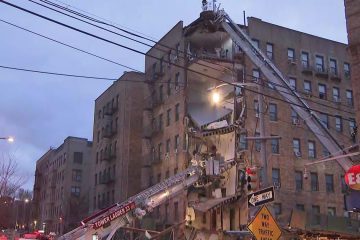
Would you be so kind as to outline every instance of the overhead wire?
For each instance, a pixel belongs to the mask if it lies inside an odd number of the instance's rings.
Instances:
[[[138,72],[143,72],[134,68],[106,58],[100,56],[96,54],[92,53],[88,51],[83,50],[77,47],[71,45],[49,37],[39,33],[33,31],[15,24],[14,24],[2,19],[0,19],[0,21],[16,28],[23,30],[27,32],[38,36],[51,41],[70,48],[77,51],[84,53],[102,60],[115,64],[133,71]]]
[[[0,65],[0,68],[8,69],[13,70],[22,71],[41,74],[53,75],[65,77],[85,78],[86,79],[107,80],[115,81],[119,79],[114,78],[100,77],[89,76],[83,75],[79,75],[64,73],[46,71],[30,69],[14,67],[12,67]],[[144,83],[148,83],[145,81],[133,80],[129,80],[123,79],[125,80],[120,80],[125,82]],[[278,118],[277,121],[278,121],[294,126],[294,124],[290,122]],[[259,112],[259,110],[254,108],[248,107],[246,107],[247,110],[250,110],[254,111]],[[298,128],[305,129],[303,130],[309,131],[309,129],[299,126],[295,126]],[[347,138],[351,138],[350,137],[340,132],[336,133],[341,134]],[[320,133],[316,133],[314,134],[320,135],[327,138],[329,136],[326,136]],[[169,84],[168,80],[163,82],[159,81],[158,81],[158,83],[164,83]],[[266,112],[261,112],[265,115],[271,116],[269,115],[271,114],[265,111]],[[180,86],[186,86],[184,85],[179,83]],[[256,127],[255,130],[254,135],[255,137],[256,131]],[[200,90],[199,93],[203,95],[203,94]],[[170,84],[176,84],[171,82],[170,82]]]
[[[27,0],[29,1],[42,6],[49,9],[76,19],[91,25],[118,35],[139,43],[144,44],[149,47],[153,47],[150,45],[142,42],[117,33],[107,29],[101,27],[91,23],[85,21],[70,15],[44,5],[33,1],[34,0]],[[334,109],[338,111],[347,112],[345,113],[354,114],[351,112],[343,110],[339,110],[338,108],[321,103],[310,100],[306,98],[301,98],[300,96],[301,99],[309,101],[322,106]],[[275,85],[279,87],[286,88],[283,86],[266,80],[264,80],[269,82],[273,85]],[[277,89],[277,91],[282,92],[286,94],[292,95],[292,93],[291,93]],[[50,2],[52,1],[44,0],[40,0],[40,1],[52,4],[55,4]],[[343,119],[349,121],[354,121],[351,119]],[[63,8],[61,9],[66,10],[70,11],[68,10],[70,9]],[[93,19],[91,20],[95,21],[100,22],[95,19]],[[270,87],[263,84],[263,86],[264,86],[269,88]],[[320,111],[316,111],[318,112],[323,113],[325,112]],[[332,116],[328,113],[324,113],[326,114],[330,116]],[[336,115],[332,115],[334,117],[338,117]],[[208,68],[210,66],[204,65]],[[59,5],[55,5],[55,6],[59,7]],[[74,10],[70,12],[74,13]],[[289,101],[289,98],[285,100]],[[81,15],[83,17],[87,17],[82,15]],[[99,22],[105,24],[107,23]],[[218,71],[220,70],[216,69],[214,69]]]
[[[117,29],[125,32],[132,35],[152,42],[156,44],[157,45],[167,48],[171,50],[178,50],[171,47],[165,45],[154,40],[141,36],[137,34],[134,34],[130,31],[125,30],[121,28],[119,28],[111,24],[106,23],[90,17],[79,13],[75,11],[72,11],[69,9],[56,4],[48,0],[38,0],[40,1],[59,8],[63,10],[68,11],[72,13],[90,20],[113,27]],[[320,103],[310,100],[311,99],[301,97],[301,99],[306,100],[310,102],[314,102],[316,104],[323,105],[321,106],[332,108],[336,110],[340,110],[339,109],[331,106]],[[259,79],[266,82],[270,83],[275,86],[288,89],[287,87],[276,83],[274,83],[266,79],[262,78],[257,78]],[[312,96],[313,98],[317,98],[327,102],[334,103],[333,102],[326,99],[321,99],[320,97]],[[353,106],[346,105],[339,103],[336,104],[338,105],[351,108]],[[308,95],[308,93],[299,91],[300,90],[295,90],[299,93],[303,93],[302,94]],[[207,66],[205,67],[209,67],[215,70],[215,71],[219,71],[219,69],[213,68],[210,66],[205,65]],[[219,64],[211,63],[219,66],[224,67],[223,65]],[[248,76],[250,77],[254,77],[252,75],[244,73]],[[180,52],[184,54],[184,56],[188,53],[181,51]],[[164,50],[157,48],[156,46],[153,47],[159,50],[162,51]],[[149,45],[142,42],[141,43],[146,45],[149,46]],[[29,0],[29,1],[34,2],[33,0]],[[185,57],[180,56],[182,57],[180,58],[185,58]],[[292,94],[287,92],[286,92],[288,94]],[[349,113],[353,113],[351,112],[346,112]],[[200,63],[196,63],[194,64],[198,64]],[[205,62],[207,62],[206,59]]]
[[[147,56],[154,59],[160,60],[159,58],[150,54],[142,52],[141,51],[115,42],[85,31],[69,25],[50,18],[21,7],[3,0],[0,2],[10,6],[31,14],[62,26],[95,38],[106,42],[123,48],[133,52]],[[229,82],[223,80],[197,71],[183,66],[178,64],[172,63],[166,60],[163,60],[164,62],[189,71],[214,80],[231,85],[235,87],[239,87],[236,84]],[[321,111],[309,108],[300,104],[293,103],[286,100],[269,95],[264,93],[260,93],[256,91],[249,88],[245,88],[249,91],[254,93],[263,95],[273,99],[291,104],[298,107],[306,109],[308,111],[310,110],[316,112],[323,113]]]

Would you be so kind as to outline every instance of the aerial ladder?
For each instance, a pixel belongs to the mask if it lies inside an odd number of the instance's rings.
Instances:
[[[344,151],[342,147],[323,124],[317,115],[301,97],[290,85],[288,81],[277,67],[273,63],[253,42],[246,32],[235,23],[224,10],[215,10],[216,18],[216,22],[219,23],[230,36],[234,43],[240,47],[249,58],[261,71],[268,80],[270,82],[274,84],[273,88],[288,102],[294,110],[304,121],[309,128],[319,140],[328,150],[333,157],[344,155]],[[337,160],[338,164],[346,171],[354,164],[350,158],[343,158],[339,157]]]
[[[166,201],[185,191],[189,187],[200,181],[201,177],[205,175],[205,164],[198,164],[192,166],[181,172],[153,186],[126,200],[125,202],[117,203],[107,208],[100,211],[81,221],[82,226],[79,227],[67,233],[59,238],[61,240],[74,240],[105,239],[110,240],[119,228],[123,227],[131,223],[136,218],[140,219],[156,207],[162,204]],[[233,167],[237,163],[233,160],[229,160],[221,163],[219,174]]]

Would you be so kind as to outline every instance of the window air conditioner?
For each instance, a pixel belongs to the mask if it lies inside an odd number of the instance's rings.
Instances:
[[[301,158],[301,152],[299,151],[294,151],[295,156],[299,158],[300,156]]]
[[[300,120],[297,118],[293,118],[292,121],[293,125],[299,125],[300,124]]]

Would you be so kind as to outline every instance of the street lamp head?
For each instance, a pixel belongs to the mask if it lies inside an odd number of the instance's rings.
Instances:
[[[7,136],[7,141],[11,143],[14,142],[14,137],[9,136],[8,138]]]
[[[24,201],[26,203],[30,202],[28,201],[30,200],[26,198]]]
[[[220,94],[216,91],[215,90],[212,94],[212,101],[214,104],[218,104],[220,101]]]

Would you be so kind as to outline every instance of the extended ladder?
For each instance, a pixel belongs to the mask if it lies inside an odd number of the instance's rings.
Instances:
[[[233,41],[239,46],[250,59],[261,71],[268,80],[274,83],[274,89],[279,90],[276,85],[281,86],[281,91],[277,91],[285,100],[291,103],[291,106],[294,110],[304,121],[310,129],[319,140],[328,150],[333,156],[339,156],[344,154],[341,146],[322,123],[317,115],[313,112],[309,106],[300,96],[295,90],[291,88],[288,81],[281,72],[261,50],[254,44],[250,38],[228,15],[224,10],[219,10],[217,13],[217,19],[225,30],[230,36]],[[346,171],[353,165],[351,159],[347,158],[339,158],[337,161],[342,168]]]
[[[132,217],[129,213],[138,210],[142,211],[144,215],[153,208],[158,206],[168,199],[173,197],[182,192],[188,187],[194,184],[199,178],[202,173],[200,167],[191,167],[149,188],[130,198],[122,203],[118,203],[83,220],[82,223],[83,225],[66,234],[59,238],[60,240],[92,239],[95,234],[100,239],[107,237],[106,239],[111,239],[112,237],[119,228],[126,225],[131,221]],[[110,227],[106,225],[110,223]]]

